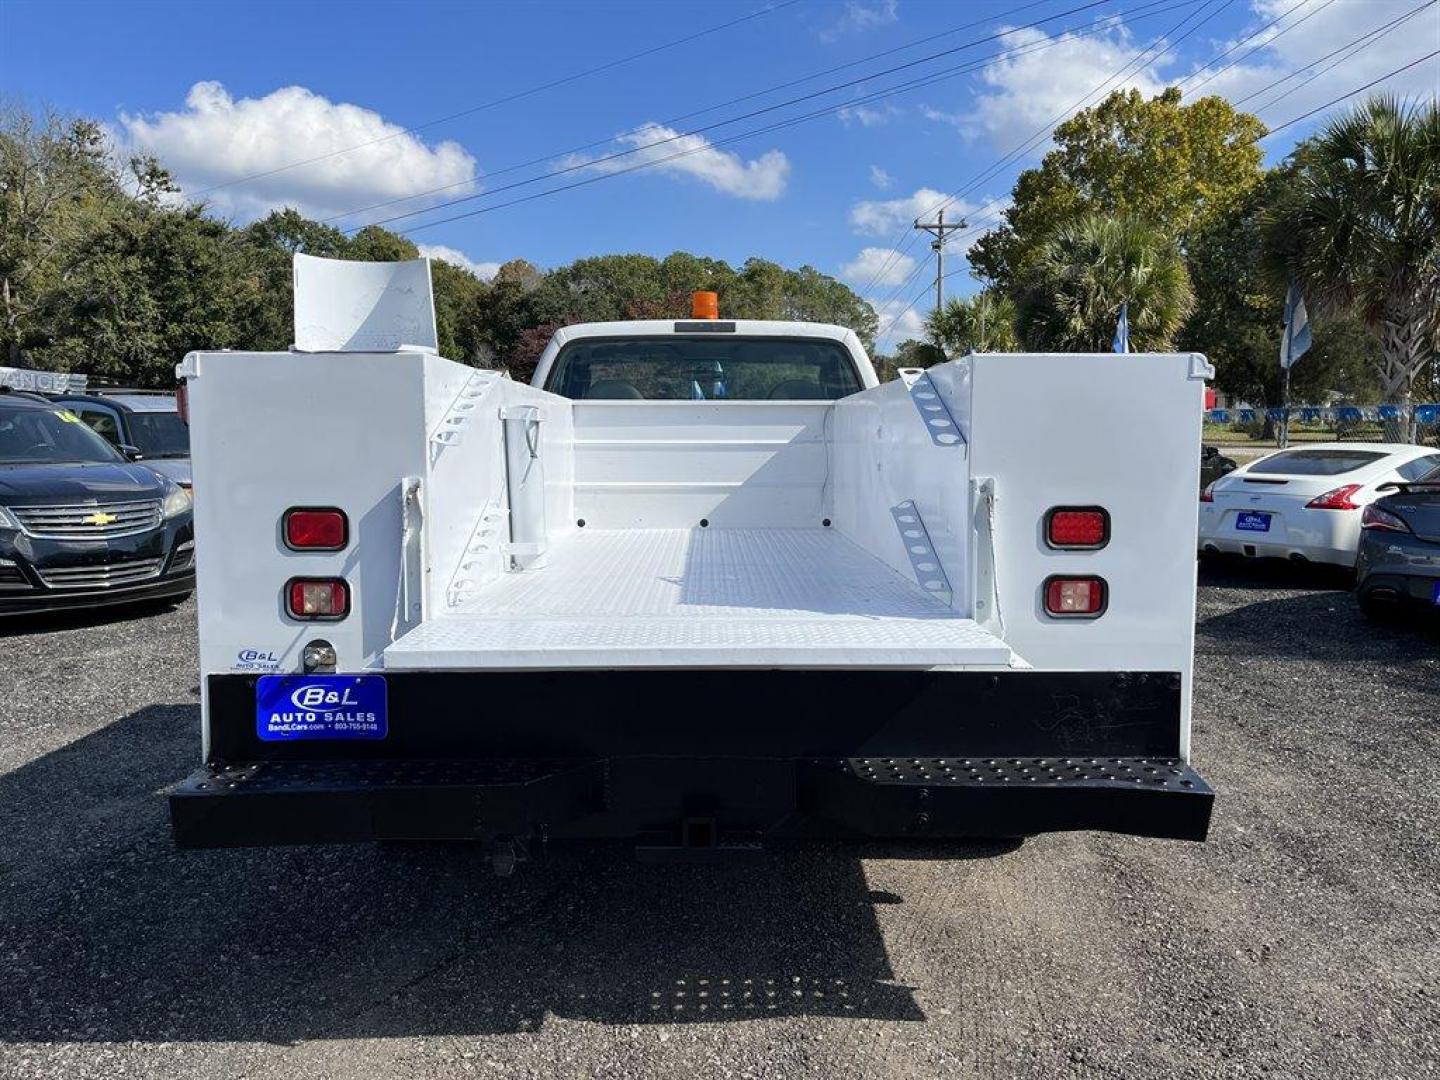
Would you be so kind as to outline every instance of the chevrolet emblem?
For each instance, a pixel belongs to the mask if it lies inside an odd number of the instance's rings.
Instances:
[[[83,518],[82,522],[89,525],[102,526],[112,523],[118,520],[117,515],[102,511],[98,511]]]

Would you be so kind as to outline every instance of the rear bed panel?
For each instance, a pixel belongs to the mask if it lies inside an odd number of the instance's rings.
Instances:
[[[1038,669],[1120,671],[1144,669],[1183,673],[1181,753],[1188,754],[1196,579],[1197,500],[1204,379],[1209,369],[1202,356],[1185,354],[995,355],[967,357],[973,371],[971,405],[965,424],[975,478],[994,478],[993,524],[997,593],[1006,642]],[[1047,576],[1066,573],[1100,575],[1109,584],[1109,609],[1095,621],[1055,620],[1044,615],[1041,589]],[[1054,551],[1044,542],[1043,520],[1047,510],[1059,506],[1103,506],[1111,517],[1110,543],[1098,551]]]

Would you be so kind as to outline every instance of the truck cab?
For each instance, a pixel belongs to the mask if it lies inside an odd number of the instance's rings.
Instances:
[[[1195,355],[967,355],[881,385],[854,332],[834,325],[722,319],[704,296],[691,319],[584,324],[558,330],[528,385],[437,356],[425,265],[336,263],[297,256],[297,347],[286,354],[197,353],[185,358],[195,472],[201,487],[229,495],[197,505],[203,715],[202,766],[170,796],[175,838],[182,846],[454,837],[495,844],[499,866],[543,842],[609,839],[664,855],[816,837],[957,839],[1085,828],[1200,840],[1207,830],[1213,794],[1189,763],[1198,455],[1205,360]]]

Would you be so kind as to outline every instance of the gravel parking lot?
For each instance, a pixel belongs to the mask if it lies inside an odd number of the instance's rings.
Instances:
[[[812,849],[716,867],[655,867],[601,853],[562,853],[496,881],[477,852],[452,848],[358,848],[180,853],[171,850],[161,789],[191,769],[199,749],[193,606],[145,615],[0,627],[0,1058],[3,1077],[412,1077],[1170,1076],[1409,1077],[1440,1075],[1440,745],[1440,638],[1431,626],[1369,627],[1335,582],[1252,567],[1204,570],[1200,598],[1195,761],[1221,794],[1210,842],[1200,846],[1085,834],[1040,837],[1013,848],[979,845],[957,860],[925,851]]]

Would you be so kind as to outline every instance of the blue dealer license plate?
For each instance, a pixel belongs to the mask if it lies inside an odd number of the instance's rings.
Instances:
[[[261,741],[284,741],[308,739],[384,739],[388,732],[386,683],[383,677],[374,675],[269,675],[260,677],[256,691],[256,732]]]
[[[1236,530],[1263,532],[1269,532],[1272,517],[1270,513],[1243,511],[1237,514],[1235,526]]]

